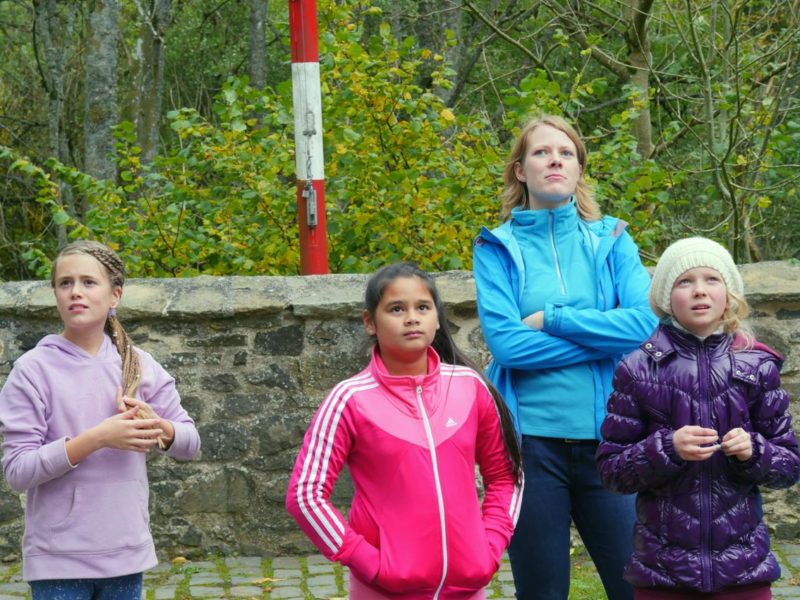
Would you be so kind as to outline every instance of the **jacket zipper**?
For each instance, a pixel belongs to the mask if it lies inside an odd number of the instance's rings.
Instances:
[[[710,542],[711,513],[710,502],[710,459],[701,463],[701,555],[703,591],[710,591],[712,587],[711,577]],[[711,427],[711,422],[709,410],[709,385],[708,381],[709,375],[708,356],[703,342],[700,349],[699,363],[700,371],[700,425],[704,427]]]
[[[447,539],[446,534],[445,515],[441,485],[438,468],[438,464],[434,439],[426,411],[425,410],[422,398],[422,386],[416,386],[416,397],[420,413],[421,414],[432,461],[432,466],[437,498],[440,519],[443,567],[441,580],[433,596],[433,600],[437,600],[444,585],[448,567]]]
[[[551,247],[553,252],[555,269],[560,288],[561,296],[566,295],[566,291],[559,263],[559,258],[554,235],[554,221],[553,210],[548,211],[549,227],[549,235]]]

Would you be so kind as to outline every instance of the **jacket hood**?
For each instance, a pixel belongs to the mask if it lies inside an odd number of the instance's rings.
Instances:
[[[103,341],[96,356],[92,356],[79,346],[59,334],[50,334],[41,339],[37,344],[37,348],[47,349],[58,352],[62,354],[62,359],[68,362],[82,362],[90,359],[113,360],[119,357],[116,349],[107,335],[104,335]]]

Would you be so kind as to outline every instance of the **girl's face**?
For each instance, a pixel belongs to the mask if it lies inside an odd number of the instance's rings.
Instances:
[[[117,307],[122,293],[121,288],[112,286],[105,268],[94,257],[84,254],[71,254],[60,257],[57,261],[54,282],[55,286],[54,290],[59,314],[64,324],[64,336],[72,341],[77,343],[102,334],[109,310]]]
[[[685,272],[678,277],[673,284],[670,298],[673,317],[686,329],[700,337],[705,337],[715,332],[720,326],[723,314],[727,306],[728,298],[727,288],[720,273],[712,268],[704,267],[696,267]]]
[[[515,166],[515,173],[518,180],[527,186],[531,209],[553,208],[565,203],[576,190],[582,168],[578,160],[576,146],[566,133],[549,125],[540,125],[528,134],[526,154]]]
[[[419,375],[427,373],[427,349],[432,343],[439,326],[438,315],[433,298],[425,282],[419,277],[397,277],[385,287],[380,301],[372,316],[365,310],[363,318],[367,333],[376,336],[382,360],[391,375]]]

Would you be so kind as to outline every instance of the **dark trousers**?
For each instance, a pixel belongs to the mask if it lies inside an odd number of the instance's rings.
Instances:
[[[609,600],[633,600],[633,589],[622,577],[624,567],[632,553],[632,536],[635,519],[635,496],[612,494],[604,488],[599,478],[595,461],[596,441],[569,441],[560,439],[523,436],[522,449],[525,484],[520,517],[509,547],[509,554],[518,600],[564,600],[568,598],[570,574],[570,525],[573,521],[599,573]]]
[[[39,580],[30,582],[33,600],[141,600],[142,595],[143,577],[142,572],[129,575],[107,578],[83,579]]]

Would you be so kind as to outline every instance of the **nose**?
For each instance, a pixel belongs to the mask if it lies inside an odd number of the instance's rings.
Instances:
[[[419,316],[416,310],[409,310],[407,314],[407,316],[406,320],[409,324],[418,323],[419,321]]]
[[[695,286],[694,291],[694,295],[697,296],[702,296],[706,295],[705,286],[701,283],[697,283]]]
[[[550,166],[561,166],[562,162],[563,162],[561,157],[558,153],[554,153],[551,157],[550,164]]]

